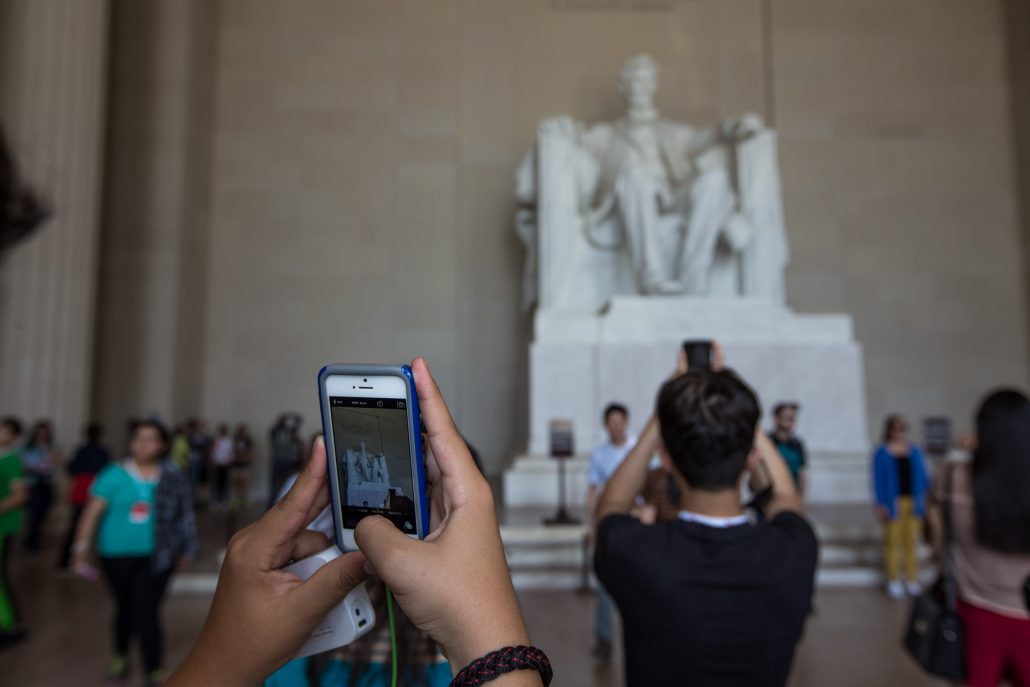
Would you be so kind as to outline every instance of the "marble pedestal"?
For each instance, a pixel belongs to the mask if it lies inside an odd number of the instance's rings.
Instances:
[[[798,430],[809,450],[812,483],[808,498],[816,502],[867,502],[870,494],[865,466],[869,452],[861,346],[854,340],[851,318],[845,315],[797,315],[787,308],[756,300],[728,299],[615,297],[603,314],[588,317],[544,310],[537,313],[530,359],[530,432],[528,454],[519,458],[505,476],[505,504],[510,507],[554,504],[557,492],[554,462],[547,460],[549,422],[555,418],[573,421],[576,452],[583,457],[605,437],[600,416],[608,402],[618,401],[629,407],[631,427],[639,428],[652,412],[656,391],[673,370],[677,349],[685,339],[717,339],[723,344],[728,365],[738,371],[759,394],[767,425],[771,406],[781,400],[798,401],[801,406]],[[585,458],[568,464],[568,497],[574,503],[581,500],[585,485]]]

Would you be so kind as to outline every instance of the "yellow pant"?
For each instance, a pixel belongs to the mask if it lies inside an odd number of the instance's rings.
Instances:
[[[886,524],[884,547],[884,558],[888,580],[900,580],[899,555],[903,559],[905,578],[910,581],[916,581],[918,572],[917,547],[920,536],[921,520],[914,513],[914,500],[910,497],[899,497],[896,506],[896,517]]]

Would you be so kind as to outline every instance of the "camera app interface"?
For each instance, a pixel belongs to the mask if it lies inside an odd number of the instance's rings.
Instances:
[[[412,534],[416,532],[414,483],[407,425],[406,403],[404,399],[330,396],[330,407],[344,523],[345,528],[354,528],[360,519],[368,515],[381,515],[389,519],[403,532]]]

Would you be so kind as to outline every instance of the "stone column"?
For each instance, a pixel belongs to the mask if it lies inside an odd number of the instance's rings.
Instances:
[[[100,268],[94,414],[116,433],[129,415],[147,414],[172,424],[198,412],[205,301],[210,118],[216,5],[208,0],[111,0],[111,47],[107,152]]]
[[[0,266],[0,412],[31,420],[46,416],[55,422],[59,441],[67,448],[77,440],[80,426],[88,419],[93,359],[100,198],[102,171],[108,9],[106,0],[0,0],[0,119],[7,132],[9,144],[25,175],[53,208],[53,216],[34,236],[8,252]]]

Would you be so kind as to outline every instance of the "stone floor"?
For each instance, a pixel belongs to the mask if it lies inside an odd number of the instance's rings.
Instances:
[[[59,578],[53,573],[53,552],[48,551],[33,560],[13,551],[12,580],[32,630],[30,641],[0,653],[0,683],[23,687],[77,685],[101,685],[107,657],[109,605],[103,586],[74,578]],[[803,687],[865,685],[932,685],[900,650],[898,641],[908,606],[890,602],[874,589],[821,589],[817,599],[818,613],[810,621],[796,660],[792,685]],[[557,671],[554,685],[561,687],[612,686],[622,684],[622,664],[618,652],[610,663],[598,663],[590,656],[592,596],[562,591],[527,591],[519,595],[535,642],[549,652]],[[178,594],[167,599],[164,610],[168,666],[173,666],[184,657],[203,622],[210,598],[206,595]],[[198,564],[199,569],[214,569],[217,547],[234,525],[221,516],[202,517],[200,527],[208,553]]]

